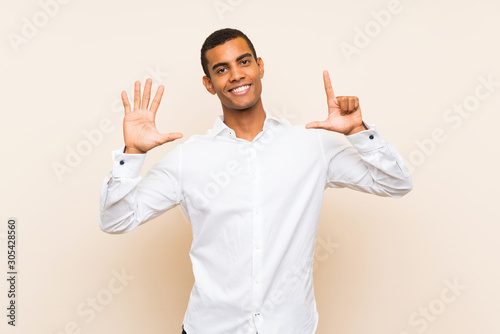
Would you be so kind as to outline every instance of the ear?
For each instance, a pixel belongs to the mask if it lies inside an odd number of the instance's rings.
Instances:
[[[263,58],[258,57],[257,60],[257,64],[259,68],[260,76],[261,80],[263,78],[264,74],[264,63],[262,59]]]
[[[203,76],[203,81],[202,79],[203,84],[207,90],[207,91],[213,95],[217,94],[216,93],[211,82],[211,79],[209,77],[205,76]]]

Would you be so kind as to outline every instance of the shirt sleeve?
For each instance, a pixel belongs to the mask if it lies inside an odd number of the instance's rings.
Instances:
[[[334,132],[323,130],[319,133],[322,146],[327,170],[327,175],[325,187],[340,188],[344,187],[381,196],[401,197],[409,192],[413,186],[409,172],[402,158],[395,148],[380,135],[375,125],[365,123],[368,129],[346,137],[351,145],[342,143]]]
[[[158,163],[150,169],[145,177],[141,179],[140,172],[147,154],[123,154],[124,148],[112,152],[113,170],[106,175],[103,181],[100,194],[99,219],[100,228],[106,233],[125,233],[154,218],[181,202],[180,174],[181,168],[180,145],[178,145]]]

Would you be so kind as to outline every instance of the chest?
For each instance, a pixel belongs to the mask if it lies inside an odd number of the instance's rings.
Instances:
[[[314,136],[309,135],[297,137],[293,131],[273,132],[269,131],[255,141],[249,142],[230,140],[223,140],[206,143],[201,147],[186,152],[183,159],[182,188],[183,194],[189,204],[199,210],[208,211],[213,205],[222,205],[240,207],[252,206],[251,199],[272,200],[282,194],[288,194],[298,191],[307,184],[317,184],[319,179],[324,178],[325,173],[322,153],[317,140]]]

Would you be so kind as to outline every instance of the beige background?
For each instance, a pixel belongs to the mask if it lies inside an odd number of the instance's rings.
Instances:
[[[132,91],[134,81],[150,77],[167,88],[157,118],[160,131],[184,133],[181,143],[194,134],[205,133],[221,110],[218,99],[207,93],[201,83],[202,71],[198,56],[202,42],[212,31],[227,26],[241,29],[251,38],[265,65],[263,101],[267,110],[296,124],[325,119],[327,112],[321,70],[329,69],[337,95],[359,95],[365,121],[376,124],[380,131],[412,165],[414,190],[402,199],[381,198],[349,190],[326,189],[320,225],[314,274],[317,303],[320,317],[317,334],[499,333],[500,292],[498,187],[500,86],[492,87],[488,97],[479,77],[500,81],[500,49],[498,40],[500,4],[497,0],[455,1],[401,0],[389,23],[378,30],[372,13],[387,9],[391,1],[265,1],[261,0],[179,1],[68,1],[46,16],[39,1],[0,1],[1,50],[1,213],[0,240],[2,269],[5,275],[7,218],[14,216],[19,220],[18,265],[18,327],[6,326],[7,281],[0,280],[1,333],[122,333],[179,333],[193,279],[188,253],[191,242],[191,228],[179,206],[128,234],[110,236],[99,229],[97,218],[101,181],[111,168],[111,151],[122,146],[120,91]],[[69,149],[85,148],[85,131],[99,128],[100,122],[108,122],[107,131],[74,167],[58,179],[52,164],[64,164]],[[341,50],[341,45],[354,45],[355,35],[366,28],[371,29],[370,44],[348,59]],[[176,145],[175,141],[149,153],[143,173]],[[8,38],[23,36],[24,19],[41,26],[15,48]],[[448,108],[469,102],[470,115],[448,114]],[[120,285],[113,275],[122,270],[131,278]],[[447,282],[461,286],[455,294],[447,290]],[[90,316],[92,298],[100,309]],[[480,100],[473,97],[477,86],[483,96]],[[437,143],[429,144],[434,132]]]

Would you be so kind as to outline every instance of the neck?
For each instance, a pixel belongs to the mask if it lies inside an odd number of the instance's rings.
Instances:
[[[255,105],[250,108],[241,110],[228,109],[223,106],[224,122],[227,126],[235,131],[236,137],[251,141],[263,130],[263,125],[266,117],[261,100],[260,98]]]

